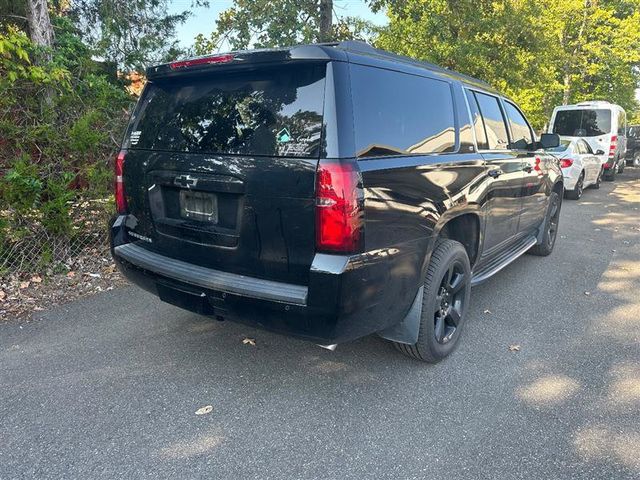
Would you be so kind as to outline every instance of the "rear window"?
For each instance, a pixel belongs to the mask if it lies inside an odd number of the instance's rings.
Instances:
[[[548,152],[562,152],[566,151],[569,147],[571,143],[571,141],[567,139],[561,139],[560,142],[559,146],[545,149]]]
[[[407,154],[422,154],[452,152],[455,146],[455,127],[452,95],[449,83],[439,80],[387,70],[351,64],[351,72],[356,151],[359,157]]]
[[[565,136],[590,137],[611,133],[611,111],[606,109],[579,109],[577,110],[561,110],[557,111],[555,121],[553,127],[553,133]]]
[[[314,157],[318,157],[320,153],[324,96],[324,65],[280,68],[247,73],[157,81],[148,86],[141,100],[139,109],[133,120],[129,142],[131,148],[197,153]]]

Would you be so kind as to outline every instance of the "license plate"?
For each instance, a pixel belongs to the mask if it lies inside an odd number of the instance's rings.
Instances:
[[[180,190],[180,209],[182,218],[212,223],[217,223],[218,219],[218,215],[217,196],[213,193],[198,191]]]

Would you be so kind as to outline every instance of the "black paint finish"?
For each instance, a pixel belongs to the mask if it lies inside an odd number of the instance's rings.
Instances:
[[[543,221],[551,191],[562,188],[562,175],[555,159],[535,147],[479,151],[474,131],[483,126],[472,123],[465,88],[503,98],[487,84],[449,71],[346,42],[338,45],[311,46],[257,53],[242,53],[242,61],[194,69],[198,75],[213,75],[236,68],[246,70],[285,62],[321,62],[326,66],[322,146],[319,158],[252,156],[141,150],[130,145],[130,128],[123,144],[127,150],[124,175],[130,215],[118,217],[112,227],[112,247],[131,242],[167,257],[199,266],[254,278],[305,286],[308,290],[307,305],[288,304],[209,290],[143,270],[116,256],[116,262],[128,278],[167,301],[202,313],[200,299],[190,308],[189,298],[207,298],[206,314],[240,321],[325,344],[343,342],[396,326],[407,315],[422,284],[431,253],[440,234],[449,236],[476,250],[474,270],[512,249],[526,233],[536,235]],[[417,153],[410,151],[356,151],[353,92],[358,87],[349,73],[354,63],[375,75],[378,70],[433,79],[450,85],[456,142],[451,153]],[[320,159],[338,159],[356,164],[362,175],[364,194],[364,248],[352,255],[330,255],[315,251],[315,172]],[[217,195],[220,222],[209,225],[178,218],[174,204],[181,182],[193,179],[201,188]],[[166,65],[153,71],[152,78],[168,72],[173,76],[195,74],[170,72]],[[403,91],[398,101],[412,93]],[[439,115],[426,110],[425,115]]]

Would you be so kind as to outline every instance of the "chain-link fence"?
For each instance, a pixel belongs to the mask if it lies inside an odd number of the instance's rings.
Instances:
[[[110,263],[108,239],[108,221],[114,210],[112,199],[95,199],[75,202],[70,205],[71,225],[70,231],[57,235],[52,234],[44,227],[42,213],[36,212],[31,216],[23,216],[18,219],[11,217],[11,211],[0,212],[0,220],[9,226],[0,240],[0,276],[15,274],[35,272],[79,269],[88,270],[96,270]]]

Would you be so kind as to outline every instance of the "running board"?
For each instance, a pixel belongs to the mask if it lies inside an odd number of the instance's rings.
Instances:
[[[537,239],[533,236],[528,236],[518,242],[492,260],[488,264],[484,266],[477,272],[473,272],[471,282],[472,287],[477,285],[483,282],[504,268],[512,262],[528,251],[531,247],[537,243]]]

